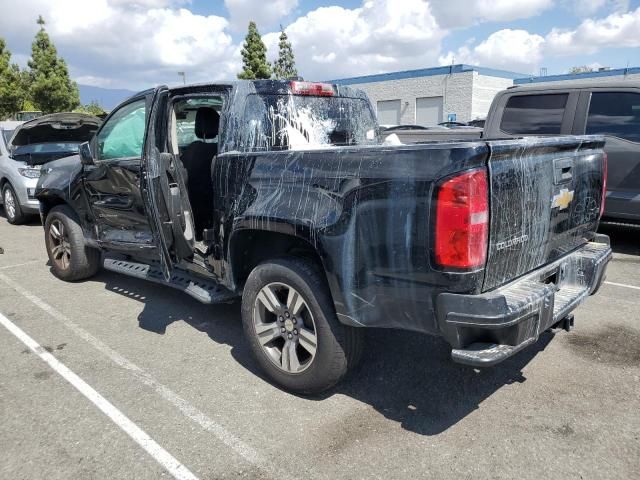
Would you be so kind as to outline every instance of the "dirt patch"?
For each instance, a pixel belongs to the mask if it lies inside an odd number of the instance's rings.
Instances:
[[[241,470],[233,470],[219,474],[221,473],[209,474],[210,475],[205,474],[204,478],[208,480],[238,480],[243,479],[254,480],[258,480],[262,479],[266,480],[272,477],[268,473],[259,469],[255,467],[248,467]]]
[[[49,346],[45,345],[41,347],[46,351],[50,353],[52,353],[56,350],[63,350],[67,344],[66,343],[62,343],[54,347]]]
[[[361,408],[357,410],[339,418],[333,421],[327,422],[315,438],[317,442],[316,451],[319,457],[336,454],[358,446],[364,444],[369,437],[383,433],[388,426],[383,418],[370,409],[366,408]]]
[[[42,371],[34,374],[34,378],[35,378],[38,380],[45,380],[51,377],[51,376],[53,372],[51,371]]]
[[[563,424],[563,425],[557,428],[552,429],[553,432],[561,436],[562,437],[568,437],[572,436],[575,432],[573,428],[569,425],[567,424]]]
[[[566,337],[572,352],[595,363],[603,363],[616,366],[640,366],[640,331],[621,325],[603,327],[592,333],[572,333]]]

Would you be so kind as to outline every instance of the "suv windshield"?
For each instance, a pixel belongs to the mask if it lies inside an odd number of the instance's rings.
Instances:
[[[377,142],[377,124],[368,102],[362,98],[301,96],[297,95],[264,95],[252,94],[248,96],[245,109],[244,150],[288,150],[322,148],[333,146],[372,144]]]
[[[39,143],[15,147],[12,151],[12,159],[26,162],[31,165],[40,165],[50,161],[72,155],[78,152],[80,142],[54,142],[50,143]]]
[[[2,130],[2,134],[4,138],[5,145],[8,145],[10,139],[14,131],[12,128],[12,130],[8,130],[8,129],[6,130]]]

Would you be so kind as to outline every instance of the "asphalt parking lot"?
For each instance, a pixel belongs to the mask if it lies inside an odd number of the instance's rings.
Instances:
[[[0,217],[0,315],[7,320],[0,328],[0,479],[171,478],[229,479],[234,478],[563,478],[640,478],[640,229],[609,227],[602,229],[612,237],[615,255],[602,290],[577,309],[575,331],[544,335],[537,344],[495,368],[480,371],[450,363],[447,346],[439,339],[394,331],[369,331],[364,362],[346,381],[322,397],[302,398],[283,392],[266,381],[256,369],[242,335],[239,304],[206,306],[177,291],[104,271],[88,282],[64,283],[50,274],[39,223],[13,227]],[[6,327],[12,324],[42,347],[33,351]],[[70,370],[80,381],[70,385]]]

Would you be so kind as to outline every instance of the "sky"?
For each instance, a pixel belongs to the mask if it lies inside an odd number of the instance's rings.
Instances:
[[[45,18],[47,30],[61,55],[68,63],[71,75],[78,83],[109,88],[141,89],[160,84],[174,85],[183,81],[177,72],[185,72],[188,83],[234,79],[241,68],[240,52],[249,20],[255,21],[267,47],[270,61],[276,57],[280,25],[284,28],[292,44],[299,73],[307,80],[322,80],[461,63],[501,69],[536,76],[545,67],[549,75],[565,73],[573,66],[612,67],[640,66],[640,0],[29,0],[21,0],[0,15],[0,36],[4,37],[16,63],[26,66],[40,13]]]

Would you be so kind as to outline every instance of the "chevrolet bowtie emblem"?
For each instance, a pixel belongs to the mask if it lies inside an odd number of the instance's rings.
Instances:
[[[572,201],[574,197],[574,190],[570,191],[567,189],[561,189],[558,194],[553,197],[552,204],[552,208],[559,208],[559,210],[563,210],[567,208]]]

